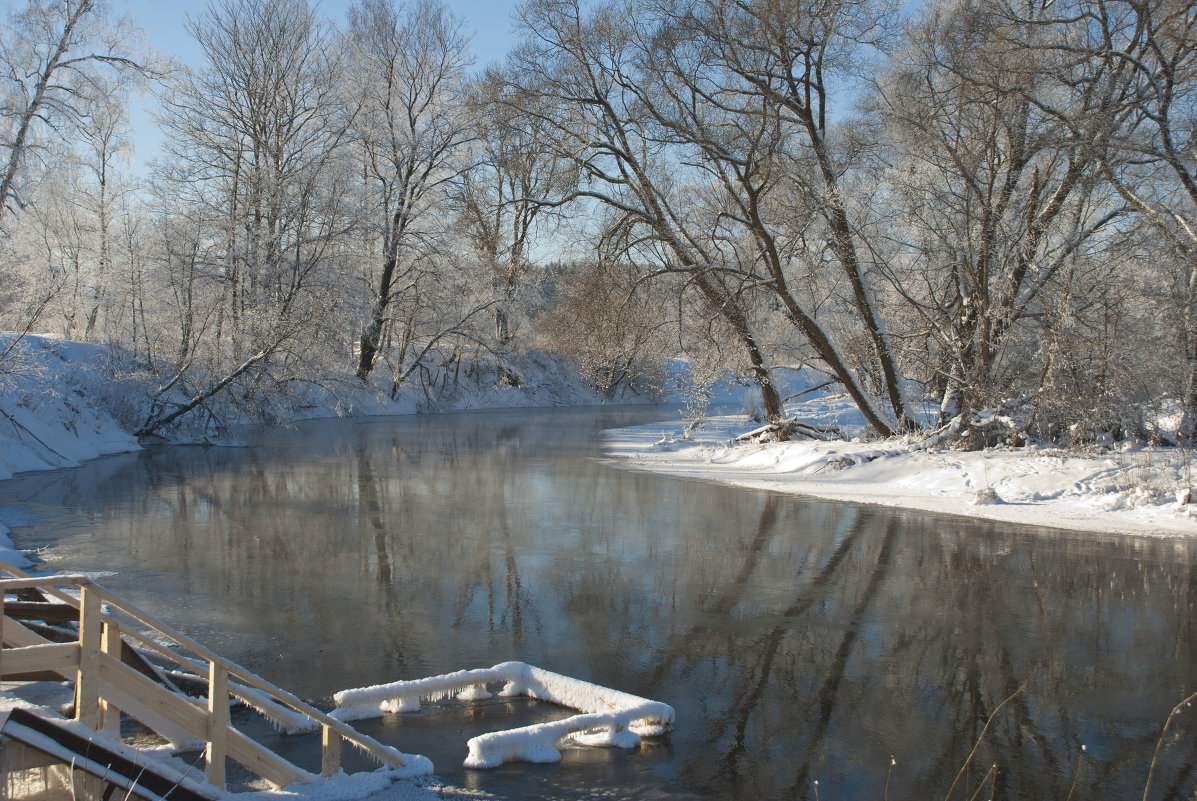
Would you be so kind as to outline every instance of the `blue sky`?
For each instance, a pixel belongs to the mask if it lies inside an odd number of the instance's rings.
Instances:
[[[182,0],[113,0],[113,11],[130,16],[147,34],[150,43],[159,51],[193,67],[201,60],[198,49],[183,27],[187,16],[202,13],[207,3]],[[511,32],[513,15],[518,4],[517,0],[446,0],[445,5],[466,21],[466,30],[473,33],[472,44],[477,67],[500,60],[515,43]],[[133,170],[142,173],[147,162],[158,154],[161,138],[152,117],[153,98],[148,95],[141,99],[134,99],[131,114],[135,146]],[[325,0],[311,3],[338,25],[343,25],[350,0]]]

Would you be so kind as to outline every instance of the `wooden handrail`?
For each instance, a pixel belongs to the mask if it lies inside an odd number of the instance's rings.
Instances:
[[[205,739],[209,782],[224,789],[224,757],[230,756],[273,783],[308,775],[250,740],[230,724],[228,713],[229,696],[239,697],[230,680],[235,677],[239,684],[265,694],[271,701],[313,719],[323,730],[322,774],[329,775],[340,770],[341,740],[348,741],[386,768],[406,767],[410,757],[359,732],[245,668],[225,658],[132,605],[82,575],[34,577],[0,561],[0,610],[4,593],[33,587],[79,610],[80,640],[71,654],[77,654],[76,718],[94,728],[111,724],[116,705],[104,697],[101,667],[110,672],[127,670],[137,676],[120,679],[127,689],[146,679],[111,656],[121,636],[134,640],[147,650],[208,680],[207,708],[198,707],[183,696],[164,690],[156,695],[162,703],[183,705],[172,710],[160,707],[160,711],[175,723]],[[153,638],[118,622],[109,612],[114,610],[191,653],[192,659],[176,653]],[[57,588],[66,586],[79,587],[79,599]],[[44,654],[69,653],[45,649]],[[9,649],[14,655],[27,649]],[[240,698],[252,706],[253,699]],[[61,664],[46,669],[64,669]],[[198,727],[199,715],[205,723]],[[5,573],[15,578],[1,578]]]

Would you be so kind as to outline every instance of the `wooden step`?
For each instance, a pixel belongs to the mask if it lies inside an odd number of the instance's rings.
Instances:
[[[166,765],[153,765],[146,760],[134,761],[81,735],[46,717],[25,709],[17,708],[10,711],[0,729],[0,736],[15,741],[104,781],[127,794],[156,801],[215,801],[221,796],[215,787],[204,787],[193,781],[189,781]]]

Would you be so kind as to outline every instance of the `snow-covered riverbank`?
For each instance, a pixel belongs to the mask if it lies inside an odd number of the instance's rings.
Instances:
[[[758,445],[735,443],[735,437],[755,426],[744,414],[713,417],[700,429],[689,432],[680,409],[674,421],[607,433],[605,451],[625,466],[835,500],[864,502],[1011,522],[1087,531],[1172,536],[1197,536],[1197,509],[1177,502],[1178,493],[1190,486],[1184,470],[1185,453],[1173,448],[1150,449],[1137,444],[1089,455],[1031,447],[970,452],[920,448],[917,441],[867,441],[859,414],[842,395],[827,395],[788,407],[800,420],[839,428],[846,439],[828,442],[806,440]],[[0,480],[24,471],[70,467],[103,455],[138,450],[139,442],[95,399],[114,397],[110,387],[99,386],[104,347],[31,335],[24,342],[33,353],[24,372],[9,376],[0,386]],[[528,407],[595,402],[581,381],[564,381],[559,366],[530,364],[524,388],[500,387],[459,399],[454,408]],[[393,401],[363,392],[353,401],[355,414],[397,414],[418,411],[412,397]],[[750,390],[730,387],[713,400],[726,403]],[[310,416],[332,416],[337,409],[310,409]],[[0,524],[0,547],[7,532]]]
[[[1197,507],[1178,503],[1178,493],[1188,486],[1180,449],[1133,446],[1090,455],[1036,448],[1004,448],[973,452],[938,449],[921,450],[917,441],[803,440],[782,443],[744,444],[734,438],[755,426],[743,415],[711,417],[700,430],[688,431],[685,419],[606,432],[603,450],[623,466],[833,500],[869,503],[1016,523],[1094,532],[1163,536],[1197,536]],[[787,407],[802,420],[839,427],[849,437],[860,430],[858,416],[841,395]]]
[[[127,385],[113,385],[107,365],[110,353],[106,346],[70,341],[43,335],[25,335],[20,342],[21,358],[5,365],[5,372],[0,375],[0,481],[24,472],[75,467],[98,457],[140,450],[141,444],[133,433],[151,390],[130,380]],[[368,387],[351,378],[332,389],[307,399],[296,417],[320,418],[342,415],[394,415],[441,409],[446,410],[535,407],[593,404],[602,398],[562,360],[547,353],[528,353],[517,363],[524,379],[519,387],[496,381],[486,384],[482,380],[449,398],[433,401],[414,389],[393,400],[385,390]],[[23,567],[29,564],[23,555],[12,548],[8,530],[0,517],[0,560]],[[0,349],[13,334],[0,333]],[[128,418],[124,425],[117,418],[121,413]]]
[[[25,335],[21,341],[22,355],[16,369],[0,374],[0,481],[22,472],[77,466],[96,457],[139,450],[141,445],[131,432],[143,417],[151,390],[130,380],[126,385],[113,385],[106,366],[109,354],[107,346],[69,341],[42,335]],[[294,418],[317,418],[347,415],[392,415],[434,411],[583,405],[601,402],[601,396],[579,376],[571,366],[551,354],[532,352],[515,359],[523,379],[519,387],[483,377],[450,396],[433,399],[414,388],[391,399],[388,380],[380,376],[377,388],[368,386],[347,375],[343,381],[304,398],[302,409],[291,410]],[[113,408],[124,409],[125,425],[110,413]],[[4,337],[13,335],[0,333],[0,346]]]

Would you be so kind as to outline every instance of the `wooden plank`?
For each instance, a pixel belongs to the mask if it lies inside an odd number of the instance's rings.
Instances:
[[[149,710],[199,738],[207,740],[209,735],[209,716],[205,710],[129,669],[108,655],[100,654],[101,678],[113,687],[135,698],[139,698]],[[297,781],[308,781],[313,777],[257,743],[235,729],[225,726],[226,755],[278,787]],[[127,701],[119,702],[126,714],[141,720],[137,710]]]
[[[50,623],[76,622],[79,617],[79,611],[74,607],[65,603],[53,602],[7,601],[4,608],[4,613],[13,618],[21,620],[38,620]]]
[[[35,672],[8,674],[4,676],[4,681],[21,682],[53,682],[55,683],[63,681],[63,677],[58,673],[54,671],[37,671]]]
[[[126,691],[102,680],[101,685],[101,694],[125,714],[179,747],[190,749],[201,747],[202,739],[185,728],[167,719],[157,712],[155,707],[148,706],[142,697],[130,694]]]
[[[189,729],[163,717],[151,704],[147,704],[145,700],[150,694],[141,686],[130,689],[125,684],[115,685],[108,680],[112,668],[111,657],[106,670],[103,659],[100,666],[100,694],[126,713],[173,743],[184,744],[201,740],[203,735],[194,733]],[[19,646],[50,644],[47,640],[18,622],[10,620],[5,630],[9,642]],[[57,671],[57,676],[41,674],[22,674],[23,680],[47,680],[64,679],[73,681],[77,676],[77,665]]]
[[[210,678],[208,692],[208,729],[205,753],[207,765],[207,776],[210,783],[222,789],[225,789],[225,759],[227,751],[227,734],[230,720],[228,686],[228,674],[222,667],[214,663],[209,663]]]
[[[23,624],[11,619],[4,620],[3,639],[5,646],[3,653],[9,653],[10,649],[49,644],[56,644],[28,628]],[[77,676],[77,664],[58,672],[61,679],[73,681]],[[77,645],[77,643],[70,643],[70,645]]]
[[[51,671],[61,674],[73,675],[77,670],[80,658],[80,647],[78,643],[48,643],[16,648],[4,648],[2,669],[5,679],[17,674]]]
[[[230,727],[227,732],[228,756],[266,780],[279,789],[295,782],[310,782],[316,777],[299,768],[253,740],[243,733]]]
[[[331,776],[341,771],[341,752],[342,738],[340,734],[325,724],[322,728],[322,759],[321,772],[323,776]]]
[[[99,726],[102,730],[116,735],[119,740],[120,718],[120,709],[111,698],[102,695],[103,687],[101,683],[101,695],[99,703]],[[119,626],[115,622],[109,621],[104,624],[101,649],[104,654],[117,659],[121,659],[123,642],[121,638]]]
[[[248,686],[264,692],[276,702],[309,716],[339,736],[339,740],[349,741],[389,768],[404,765],[402,756],[342,722],[334,719],[280,688],[214,653],[193,640],[109,593],[81,576],[57,576],[47,579],[31,577],[14,569],[9,572],[22,578],[0,581],[0,586],[14,589],[41,588],[49,595],[71,605],[81,604],[53,586],[76,583],[82,586],[81,596],[88,605],[103,600],[113,608],[191,651],[202,660],[199,664],[164,647],[154,640],[132,631],[124,633],[166,659],[198,673],[212,673],[217,666]],[[212,731],[204,710],[146,678],[120,669],[119,663],[109,655],[100,653],[96,642],[94,652],[99,664],[96,711],[97,719],[100,695],[176,743],[182,739],[161,729],[172,728],[188,737],[207,739]],[[229,756],[278,786],[295,781],[306,780],[312,776],[248,739],[241,733],[228,728]],[[81,632],[80,637],[88,640],[81,648],[76,691],[90,696],[92,671],[83,667],[93,659],[91,647],[97,634]],[[10,624],[0,629],[0,637],[10,640],[8,628],[19,627],[18,638],[27,641],[37,636],[10,618]],[[76,704],[86,715],[89,704]],[[96,619],[113,620],[108,616],[95,615]],[[84,611],[81,616],[90,619],[92,615]],[[98,628],[81,625],[82,630]]]
[[[154,766],[127,758],[53,722],[28,710],[14,709],[9,712],[2,729],[4,735],[42,752],[48,745],[42,738],[46,738],[54,744],[51,750],[58,751],[60,746],[68,754],[78,755],[78,759],[71,759],[74,767],[106,780],[136,796],[136,787],[166,801],[212,801],[217,795],[212,791],[206,791],[199,785],[186,786],[178,774],[171,775],[170,768]],[[63,753],[52,755],[61,761]]]
[[[20,621],[21,625],[43,637],[48,641],[61,643],[66,642],[78,642],[78,632],[77,627],[69,628],[46,624],[38,621],[25,619]]]
[[[242,671],[239,677],[248,686],[270,694],[275,700],[293,709],[303,712],[323,726],[327,726],[340,733],[343,739],[349,742],[372,757],[381,765],[388,768],[402,767],[406,764],[401,757],[395,756],[398,752],[359,732],[351,726],[326,714],[306,704],[290,693],[247,671]]]
[[[99,678],[98,661],[102,639],[102,613],[100,596],[89,587],[83,587],[81,599],[80,628],[80,649],[78,677],[76,684],[76,720],[94,729],[98,728],[99,720]]]
[[[127,713],[154,728],[150,721],[141,719],[127,702],[115,698],[116,693],[123,693],[125,697],[139,698],[142,707],[180,728],[193,738],[206,739],[207,731],[207,715],[205,710],[127,667],[112,657],[100,654],[100,675],[103,682],[108,685],[116,703]]]
[[[19,578],[5,579],[0,579],[0,593],[14,592],[19,589],[35,588],[44,590],[50,587],[78,585],[83,586],[91,584],[91,580],[87,577],[82,575],[64,575],[40,577],[24,576]]]

